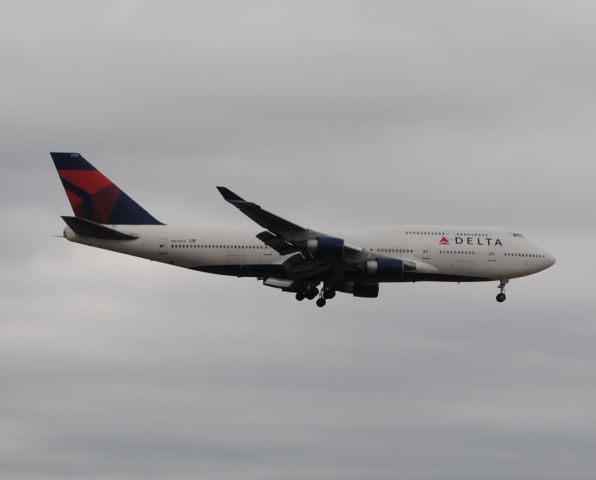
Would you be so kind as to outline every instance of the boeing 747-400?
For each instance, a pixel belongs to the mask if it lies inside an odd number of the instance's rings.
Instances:
[[[320,232],[299,225],[280,217],[241,197],[224,187],[217,187],[224,199],[254,221],[261,228],[228,230],[207,227],[185,228],[166,225],[159,221],[77,153],[50,153],[54,162],[75,216],[62,216],[65,222],[64,237],[70,241],[198,271],[240,277],[252,277],[262,281],[264,285],[294,293],[297,300],[314,299],[321,308],[340,291],[358,297],[378,297],[380,283],[429,281],[442,282],[465,282],[498,281],[497,302],[505,301],[505,285],[512,279],[529,275],[545,270],[555,263],[554,256],[519,233],[508,229],[470,226],[409,225],[375,227],[329,232]]]

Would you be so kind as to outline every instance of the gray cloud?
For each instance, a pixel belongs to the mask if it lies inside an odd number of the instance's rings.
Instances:
[[[189,2],[0,2],[1,142],[0,212],[3,222],[0,298],[3,309],[0,339],[0,478],[88,478],[341,479],[349,478],[488,479],[593,478],[596,418],[595,357],[590,248],[594,233],[596,88],[594,6],[581,2]],[[433,222],[514,226],[557,255],[558,264],[545,273],[511,282],[506,305],[494,303],[495,285],[385,285],[377,302],[340,297],[323,312],[255,282],[198,274],[71,244],[50,236],[63,230],[59,215],[70,211],[47,152],[77,149],[162,221],[191,225],[249,225],[248,221],[221,200],[213,187],[222,183],[297,222],[329,231],[338,226]]]

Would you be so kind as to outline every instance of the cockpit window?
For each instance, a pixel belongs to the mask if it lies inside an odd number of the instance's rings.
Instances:
[[[518,233],[513,233],[513,237],[520,238],[524,238],[524,236],[522,234]]]

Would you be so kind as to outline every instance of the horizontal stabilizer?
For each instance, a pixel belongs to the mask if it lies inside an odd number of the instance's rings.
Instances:
[[[62,218],[66,223],[77,235],[108,240],[133,240],[138,238],[138,236],[133,235],[121,232],[111,228],[83,218],[70,216],[62,216]]]

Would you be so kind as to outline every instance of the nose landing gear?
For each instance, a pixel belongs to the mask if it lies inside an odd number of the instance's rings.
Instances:
[[[505,287],[509,280],[505,279],[501,280],[498,286],[500,290],[500,292],[496,297],[497,302],[501,303],[505,301],[506,300]]]

